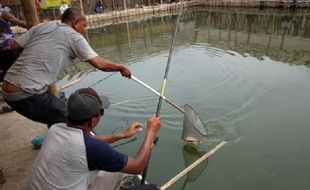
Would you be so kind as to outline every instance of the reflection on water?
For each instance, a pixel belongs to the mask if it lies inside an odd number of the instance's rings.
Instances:
[[[183,150],[184,168],[186,168],[187,167],[200,158],[207,152],[205,151],[199,151],[197,147],[191,144],[186,144],[185,146],[184,144]],[[181,189],[184,190],[185,190],[186,184],[189,182],[193,182],[199,178],[204,171],[205,171],[208,164],[208,159],[207,159],[202,162],[198,166],[191,170],[187,173],[186,178],[183,184]]]
[[[274,57],[270,48],[278,48],[282,51],[284,47],[297,51],[307,50],[308,43],[303,43],[304,46],[296,46],[297,42],[292,41],[297,37],[306,38],[310,38],[310,13],[282,12],[271,13],[267,12],[247,11],[240,12],[236,11],[222,10],[215,11],[213,10],[185,13],[182,19],[180,30],[179,44],[194,43],[203,39],[212,44],[227,43],[222,45],[234,45],[239,52],[247,52],[252,47],[257,55]],[[107,34],[117,34],[107,41],[105,39],[105,44],[117,43],[119,50],[127,48],[120,48],[124,45],[133,45],[135,48],[140,47],[133,44],[143,40],[142,48],[149,49],[148,52],[152,53],[156,53],[162,49],[166,49],[170,41],[168,40],[162,40],[157,44],[156,36],[168,34],[172,31],[175,16],[166,16],[168,17],[159,18],[151,20],[127,23],[120,25],[109,26],[105,28]],[[94,44],[102,47],[102,43],[98,38],[93,36],[90,40]],[[192,33],[195,33],[194,39],[190,39]],[[264,46],[260,50],[256,45]],[[122,31],[123,35],[118,34]]]
[[[271,10],[267,9],[264,13],[258,10],[214,9],[198,10],[186,13],[182,16],[179,31],[177,43],[178,46],[194,43],[207,43],[219,48],[232,50],[237,52],[244,56],[250,55],[262,59],[268,57],[273,60],[293,64],[310,64],[309,48],[310,40],[310,12],[305,10],[298,10],[293,12],[290,10]],[[103,56],[117,62],[129,63],[143,59],[148,56],[166,51],[171,42],[171,36],[177,15],[171,15],[149,20],[144,20],[132,21],[117,25],[115,24],[95,29],[90,29],[87,36],[92,46]],[[73,74],[91,68],[76,64],[80,66],[73,67],[69,73]]]
[[[205,10],[194,10],[182,16],[170,67],[165,96],[180,106],[187,104],[192,106],[206,124],[209,134],[206,142],[198,148],[203,151],[207,151],[214,145],[223,140],[230,141],[226,147],[212,156],[208,162],[208,170],[201,171],[193,183],[187,183],[185,189],[277,189],[286,190],[294,189],[305,190],[310,188],[310,153],[307,146],[310,142],[309,114],[310,106],[309,98],[310,90],[310,70],[308,66],[310,62],[310,16],[308,10],[299,10],[295,12],[266,9],[263,13],[255,9],[212,9]],[[118,25],[110,25],[103,28],[89,30],[87,37],[92,45],[100,55],[110,59],[127,65],[138,78],[158,91],[163,78],[176,17],[172,15],[149,20],[132,21]],[[117,129],[125,129],[128,123],[136,120],[146,125],[146,119],[156,111],[158,97],[134,82],[124,78],[118,73],[113,74],[97,71],[86,64],[73,64],[59,84],[81,76],[83,80],[65,91],[70,93],[77,88],[91,86],[101,93],[106,94],[113,103],[125,102],[112,107],[107,111],[96,131],[100,133],[110,133]],[[164,102],[161,110],[162,126],[159,135],[159,142],[153,150],[148,172],[148,181],[161,185],[184,168],[183,155],[184,143],[181,139],[184,115],[168,104]],[[145,130],[135,139],[120,145],[116,148],[131,155],[135,154],[144,137]],[[172,186],[171,190],[182,189],[182,181]]]

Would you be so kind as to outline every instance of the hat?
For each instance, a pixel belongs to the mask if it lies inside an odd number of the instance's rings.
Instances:
[[[67,104],[68,110],[68,117],[71,119],[78,120],[82,120],[89,119],[97,113],[99,113],[101,109],[105,109],[109,107],[110,103],[108,97],[100,95],[93,89],[91,88],[83,88],[76,91],[72,94],[70,96],[68,100],[68,106]]]

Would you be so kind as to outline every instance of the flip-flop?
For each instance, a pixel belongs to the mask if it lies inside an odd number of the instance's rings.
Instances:
[[[33,137],[32,136],[31,142],[33,146],[34,149],[40,149],[43,143],[46,138],[46,135],[44,134],[42,135],[37,135]]]

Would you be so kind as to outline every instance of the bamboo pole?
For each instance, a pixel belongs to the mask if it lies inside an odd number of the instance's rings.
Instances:
[[[209,157],[210,156],[227,143],[226,141],[222,141],[221,143],[217,145],[211,150],[205,154],[200,158],[193,163],[170,180],[165,184],[162,186],[161,186],[160,190],[165,190],[171,186],[173,184],[187,173],[198,165],[203,161]]]
[[[61,86],[59,89],[60,90],[62,90],[71,86],[81,81],[82,79],[83,78],[79,78],[77,79],[76,79],[66,84]]]

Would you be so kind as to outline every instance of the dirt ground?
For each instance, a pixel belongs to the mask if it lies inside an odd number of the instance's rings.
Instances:
[[[0,173],[0,183],[4,178],[6,183],[0,184],[0,190],[18,190],[23,189],[27,181],[30,171],[33,162],[39,150],[34,150],[31,143],[31,138],[36,135],[46,134],[47,130],[46,125],[34,122],[28,119],[13,111],[13,112],[6,113],[0,114],[0,168],[2,172],[3,176],[2,177]],[[0,108],[5,105],[6,105],[1,97],[0,102]]]

